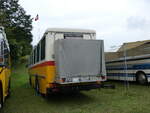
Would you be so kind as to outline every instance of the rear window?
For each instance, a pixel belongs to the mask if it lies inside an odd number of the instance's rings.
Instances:
[[[83,39],[83,34],[79,33],[65,33],[64,35],[64,39],[75,39],[73,38],[79,39]]]

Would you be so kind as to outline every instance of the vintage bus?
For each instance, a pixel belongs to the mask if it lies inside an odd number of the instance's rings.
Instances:
[[[10,94],[10,76],[11,72],[10,69],[11,71],[10,66],[10,51],[8,42],[6,38],[6,33],[5,35],[4,28],[2,27],[0,27],[0,108],[2,108],[4,102],[6,97]]]
[[[120,58],[115,60],[107,61],[106,64],[107,75],[108,79],[113,80],[119,80],[132,81],[136,81],[140,84],[145,84],[149,82],[150,82],[150,54],[145,54],[147,55],[133,56],[132,56],[124,58]]]
[[[101,83],[106,80],[106,73],[104,55],[104,47],[103,40],[96,40],[96,33],[94,30],[76,29],[67,29],[53,28],[49,28],[44,34],[44,35],[37,45],[38,46],[35,46],[30,57],[29,62],[29,79],[30,83],[36,90],[38,92],[42,94],[46,94],[54,92],[69,91],[84,90],[88,90],[101,87]]]

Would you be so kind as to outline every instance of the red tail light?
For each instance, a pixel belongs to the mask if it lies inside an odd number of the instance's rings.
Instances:
[[[66,81],[66,78],[60,78],[62,79],[59,81],[64,82]]]
[[[102,79],[106,79],[106,76],[101,76]]]
[[[57,87],[57,84],[53,83],[52,82],[52,87]]]

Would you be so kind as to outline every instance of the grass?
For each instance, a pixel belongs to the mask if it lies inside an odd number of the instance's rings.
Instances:
[[[28,75],[24,65],[19,65],[13,69],[12,77],[11,90],[12,90],[11,97],[6,100],[4,107],[0,112],[1,113],[149,113],[150,111],[150,86],[141,86],[134,83],[130,83],[130,85],[128,91],[126,91],[123,83],[121,82],[110,82],[116,85],[116,89],[104,89],[98,90],[84,91],[78,94],[66,95],[59,95],[51,96],[47,99],[37,95],[34,90],[34,89],[29,86],[28,79]]]

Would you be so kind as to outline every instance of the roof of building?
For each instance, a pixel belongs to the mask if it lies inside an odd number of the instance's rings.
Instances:
[[[144,44],[150,42],[150,40],[145,40],[143,41],[139,41],[133,42],[125,43],[119,48],[117,52],[119,52],[124,51],[124,47],[126,51],[127,50],[135,48]]]

